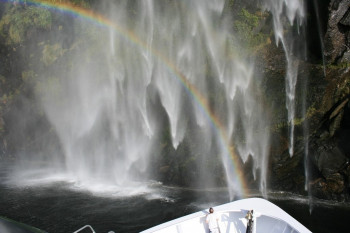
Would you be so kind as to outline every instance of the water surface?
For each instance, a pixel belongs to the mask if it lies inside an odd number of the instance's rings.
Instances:
[[[172,219],[217,205],[223,204],[229,201],[228,191],[224,189],[208,190],[199,190],[168,187],[158,184],[153,185],[153,194],[148,193],[140,194],[128,197],[114,196],[109,193],[105,194],[101,193],[97,194],[74,188],[71,183],[59,181],[51,183],[33,186],[17,185],[8,183],[7,169],[3,167],[1,171],[0,196],[0,215],[27,224],[31,225],[51,233],[63,233],[72,232],[87,224],[91,225],[97,233],[104,233],[112,230],[117,233],[138,232]],[[346,203],[339,203],[327,201],[313,200],[311,215],[308,198],[287,193],[276,192],[269,194],[269,199],[287,212],[307,227],[313,232],[334,232],[347,232],[347,219],[350,213],[350,205]]]

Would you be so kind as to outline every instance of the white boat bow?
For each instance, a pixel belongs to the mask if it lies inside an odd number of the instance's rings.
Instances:
[[[254,218],[253,233],[267,233],[265,232],[274,233],[308,233],[312,232],[309,230],[299,222],[276,205],[264,199],[258,198],[250,198],[246,199],[240,200],[214,207],[214,210],[219,219],[218,224],[219,222],[220,233],[246,233],[247,225],[246,215],[249,210],[254,210]],[[187,233],[185,232],[194,233],[192,232],[200,233],[209,232],[205,219],[208,212],[207,210],[203,210],[156,226],[141,232],[142,233]]]

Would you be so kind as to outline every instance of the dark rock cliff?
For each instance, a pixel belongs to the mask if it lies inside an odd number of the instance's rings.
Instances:
[[[306,99],[305,104],[301,99],[297,100],[297,106],[300,122],[296,126],[296,148],[294,154],[291,158],[287,150],[288,144],[287,135],[288,127],[284,125],[274,132],[270,159],[271,173],[271,188],[303,193],[311,192],[315,197],[338,200],[348,200],[350,195],[349,173],[350,169],[349,163],[350,155],[349,145],[350,139],[349,129],[350,91],[349,36],[350,29],[349,24],[350,1],[346,0],[342,1],[328,1],[327,14],[323,13],[322,17],[328,14],[327,20],[322,19],[325,23],[324,27],[319,27],[321,31],[317,33],[313,30],[312,35],[307,35],[307,39],[318,45],[318,49],[312,46],[308,47],[308,58],[299,60],[299,67],[297,97],[305,95]],[[268,56],[270,69],[268,71],[266,85],[271,87],[282,85],[278,80],[282,79],[280,73],[284,73],[284,69],[280,67],[279,59],[270,54]],[[311,24],[316,22],[316,13],[308,15],[314,19],[307,19]],[[274,119],[277,124],[281,115],[282,109]],[[303,115],[300,109],[303,104],[306,105],[306,111]],[[322,6],[312,10],[322,12]],[[275,98],[276,105],[284,103]],[[314,7],[309,0],[309,8]],[[324,53],[315,52],[318,50]],[[317,39],[322,40],[317,43]],[[279,88],[275,88],[277,93]]]
[[[326,34],[324,39],[325,43],[325,49],[324,53],[327,63],[344,62],[349,62],[350,56],[350,40],[350,11],[349,7],[350,1],[346,0],[341,1],[339,0],[331,0],[329,7],[329,16]]]

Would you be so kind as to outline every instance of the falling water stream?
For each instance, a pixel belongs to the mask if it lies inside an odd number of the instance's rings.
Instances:
[[[301,33],[301,29],[303,26],[305,14],[304,4],[304,0],[286,0],[282,1],[276,0],[270,0],[265,2],[265,8],[269,10],[273,15],[274,20],[275,38],[277,46],[281,42],[284,50],[287,62],[286,85],[286,105],[288,113],[288,121],[290,129],[290,133],[289,137],[290,141],[289,146],[289,152],[290,156],[293,156],[294,150],[294,119],[296,115],[296,108],[295,104],[296,96],[296,91],[298,76],[298,61],[296,57],[300,54],[304,54],[306,51],[299,51],[295,48],[303,48],[303,46],[299,46],[295,36],[286,34],[285,32],[287,27],[292,27],[296,22],[298,30],[298,36],[303,38],[303,33]],[[309,199],[309,211],[312,212],[313,202],[310,188],[309,159],[309,145],[308,138],[309,132],[308,121],[303,122],[304,142],[304,153],[305,175],[305,190],[308,191]],[[302,116],[306,119],[306,111],[307,107],[306,100],[307,96],[306,92],[307,88],[308,80],[302,80],[302,85],[300,85],[304,90],[301,97],[302,107]],[[316,16],[318,24],[318,31],[320,39],[321,47],[322,52],[324,47],[321,28],[317,1],[313,1]],[[323,56],[324,74],[325,72],[324,58]]]
[[[293,26],[296,22],[298,29],[303,23],[305,15],[304,4],[303,0],[265,0],[265,8],[271,12],[273,16],[274,30],[276,45],[278,45],[280,41],[285,52],[287,64],[286,79],[286,106],[288,113],[288,120],[290,132],[289,139],[290,139],[289,148],[289,152],[290,156],[293,156],[294,150],[294,131],[295,125],[294,120],[296,112],[295,108],[296,88],[297,81],[298,75],[298,59],[294,56],[296,56],[295,51],[297,46],[295,43],[295,39],[292,34],[287,36],[285,32],[287,28]]]

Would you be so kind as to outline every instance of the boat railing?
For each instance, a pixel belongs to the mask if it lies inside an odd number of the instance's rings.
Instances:
[[[88,228],[94,233],[96,233],[93,228],[89,225],[86,225],[82,227],[81,228],[74,232],[72,233],[77,233],[87,228]]]
[[[91,233],[96,233],[94,229],[93,229],[91,225],[86,225],[82,227],[81,228],[74,232],[72,233],[77,233],[87,228],[88,228],[93,232]],[[116,233],[114,231],[110,231],[107,233]]]

